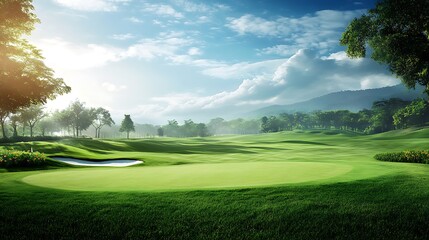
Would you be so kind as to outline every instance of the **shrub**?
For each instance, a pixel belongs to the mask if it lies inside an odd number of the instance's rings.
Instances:
[[[376,154],[374,157],[375,159],[383,161],[398,162],[416,163],[420,163],[429,164],[429,151],[425,150],[421,151],[417,151],[412,150],[408,151],[404,151],[395,153],[386,153]]]
[[[0,150],[0,167],[10,168],[17,167],[30,167],[43,166],[47,164],[46,157],[43,153],[35,152],[20,151],[12,150]]]

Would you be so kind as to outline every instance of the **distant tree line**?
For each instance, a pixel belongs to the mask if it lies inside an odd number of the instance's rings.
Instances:
[[[158,128],[157,133],[159,136],[180,137],[202,137],[214,135],[237,134],[256,134],[260,133],[260,121],[256,119],[249,120],[241,119],[242,118],[227,121],[222,118],[215,118],[206,123],[194,123],[191,119],[187,120],[180,126],[176,120],[169,120],[167,125],[162,126]]]
[[[338,129],[365,133],[370,134],[377,133],[414,126],[423,125],[427,122],[429,115],[429,106],[426,100],[418,99],[411,102],[395,98],[374,102],[371,109],[365,109],[358,112],[351,112],[347,110],[325,111],[317,111],[309,113],[285,113],[275,116],[265,116],[260,119],[240,119],[226,120],[222,118],[215,118],[206,123],[197,123],[189,119],[180,124],[175,120],[169,120],[166,125],[136,124],[131,120],[131,115],[126,115],[120,126],[116,126],[108,110],[101,108],[89,108],[83,103],[77,100],[71,103],[67,108],[51,113],[47,113],[42,105],[32,105],[20,109],[9,115],[5,122],[5,137],[17,138],[24,136],[52,136],[57,135],[75,137],[114,138],[128,137],[138,138],[159,136],[176,137],[204,137],[214,135],[237,134],[254,134],[271,132],[288,131],[296,129]]]
[[[45,112],[43,105],[38,104],[16,110],[14,113],[8,116],[9,130],[5,126],[3,137],[4,138],[8,137],[7,133],[10,131],[12,137],[26,136],[33,137],[36,129],[39,136],[51,136],[55,133],[60,133],[60,135],[78,137],[82,135],[82,131],[86,130],[92,126],[95,132],[94,137],[99,139],[101,130],[104,126],[112,126],[114,122],[108,110],[100,107],[98,108],[87,108],[84,103],[77,100],[70,104],[67,108],[50,113]]]
[[[363,132],[369,134],[377,133],[414,126],[425,124],[429,116],[429,107],[428,102],[422,99],[418,99],[411,102],[396,98],[374,102],[371,109],[365,109],[355,113],[347,110],[327,111],[317,111],[310,113],[283,113],[277,116],[261,117],[261,132],[274,132],[298,129],[312,129],[316,128],[331,129],[339,129],[359,132]]]

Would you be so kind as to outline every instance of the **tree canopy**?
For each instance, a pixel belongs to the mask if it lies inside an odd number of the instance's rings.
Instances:
[[[368,44],[372,51],[371,58],[381,63],[387,64],[391,72],[401,79],[404,84],[410,88],[414,88],[417,83],[426,87],[425,93],[429,94],[429,0],[380,0],[376,5],[374,9],[369,10],[367,14],[355,19],[350,23],[340,39],[340,44],[347,47],[346,52],[348,56],[354,58],[365,57],[367,51],[366,47]]]
[[[64,83],[63,79],[54,77],[54,71],[45,65],[40,51],[23,38],[23,35],[29,35],[34,28],[34,24],[40,21],[33,12],[34,8],[32,4],[32,0],[2,0],[0,3],[0,112],[6,114],[13,112],[22,107],[27,107],[33,104],[44,104],[49,99],[54,99],[55,97],[69,92],[70,88]]]
[[[120,130],[118,131],[122,132],[126,132],[127,134],[127,139],[129,138],[129,134],[132,130],[134,133],[135,129],[134,122],[132,120],[130,116],[131,115],[125,115],[125,117],[122,122],[121,125]]]
[[[109,126],[116,123],[113,120],[109,111],[103,108],[99,107],[100,108],[94,108],[90,109],[90,115],[92,116],[93,120],[92,124],[95,129],[95,136],[96,138],[100,138],[100,134],[102,127],[106,125]]]

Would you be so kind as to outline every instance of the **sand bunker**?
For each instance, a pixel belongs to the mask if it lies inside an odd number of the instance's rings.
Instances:
[[[135,165],[143,163],[143,161],[134,160],[130,160],[124,159],[116,160],[90,161],[72,158],[58,157],[52,157],[52,159],[72,165],[85,166],[97,166],[118,167],[123,167]]]

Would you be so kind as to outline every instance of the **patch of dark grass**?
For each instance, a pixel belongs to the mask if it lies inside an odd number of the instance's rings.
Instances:
[[[113,193],[73,192],[39,188],[14,181],[3,183],[0,192],[0,234],[3,239],[54,239],[63,238],[86,239],[266,239],[425,239],[429,234],[429,228],[424,227],[429,221],[428,187],[429,179],[417,176],[401,175],[354,182],[317,186],[246,189],[226,191],[206,191],[155,193]]]
[[[320,142],[309,141],[295,140],[285,140],[287,141],[282,141],[282,143],[287,143],[300,144],[317,145],[330,146],[330,144],[328,144]]]

